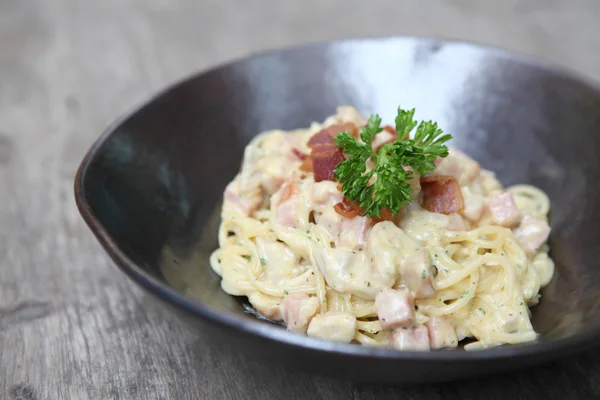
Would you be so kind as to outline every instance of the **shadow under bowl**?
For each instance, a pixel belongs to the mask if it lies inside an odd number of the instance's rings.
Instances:
[[[84,219],[118,267],[143,288],[177,312],[185,322],[238,353],[276,363],[353,380],[399,382],[443,381],[531,365],[590,348],[600,337],[600,253],[598,224],[600,212],[600,90],[569,74],[510,53],[471,44],[414,38],[387,38],[331,42],[263,54],[222,66],[175,84],[112,125],[85,155],[74,184],[77,204]],[[365,114],[377,112],[390,122],[398,106],[417,109],[416,119],[432,119],[455,137],[453,144],[471,155],[485,168],[495,171],[503,185],[526,183],[536,185],[548,194],[552,203],[550,247],[557,268],[553,281],[543,290],[541,303],[533,309],[533,324],[540,337],[535,342],[475,352],[458,350],[417,353],[331,343],[287,332],[283,327],[255,318],[248,310],[247,303],[223,293],[207,259],[217,245],[216,235],[223,189],[239,170],[244,147],[255,134],[268,129],[302,128],[335,112],[336,105],[353,104]]]

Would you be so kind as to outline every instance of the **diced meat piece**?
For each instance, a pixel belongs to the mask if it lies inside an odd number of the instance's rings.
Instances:
[[[299,215],[300,205],[298,199],[292,198],[287,200],[279,205],[276,211],[276,222],[280,225],[286,227],[296,227],[298,223],[299,219]]]
[[[318,145],[335,145],[335,141],[332,139],[342,132],[347,131],[353,136],[356,137],[358,136],[358,129],[354,124],[350,123],[345,123],[343,124],[338,124],[327,127],[323,129],[311,137],[308,142],[307,145],[312,148]]]
[[[292,148],[292,154],[297,158],[300,160],[304,160],[308,158],[309,156],[309,155],[302,152],[296,148]]]
[[[417,328],[398,328],[393,331],[390,340],[390,346],[398,350],[411,351],[430,351],[430,343],[428,335],[428,329],[423,325]]]
[[[388,289],[377,294],[375,301],[376,310],[381,324],[384,329],[391,329],[401,327],[408,327],[414,325],[415,321],[414,299],[409,290],[405,289],[396,290]]]
[[[335,147],[335,143],[332,137],[326,129],[320,131],[316,134],[311,137],[308,142],[307,145],[312,148],[319,145],[334,145]]]
[[[385,129],[375,135],[374,139],[372,143],[372,147],[375,152],[378,152],[381,147],[386,144],[391,143],[397,140],[397,136],[396,132],[393,128],[391,129]]]
[[[288,330],[305,333],[311,320],[317,312],[319,307],[319,302],[317,298],[301,294],[297,294],[293,295],[285,296],[280,306],[280,310],[282,318],[285,323]]]
[[[464,207],[462,211],[461,209],[461,214],[470,221],[475,223],[479,221],[483,212],[485,203],[485,199],[483,195],[474,193],[467,187],[463,187],[462,192],[463,197],[464,201]]]
[[[445,158],[439,158],[435,161],[436,167],[432,174],[435,176],[452,176],[457,179],[461,186],[467,185],[477,177],[481,169],[479,163],[478,163],[460,150],[450,147],[448,156]]]
[[[333,138],[342,132],[347,131],[349,132],[349,134],[355,137],[358,137],[358,129],[356,125],[352,123],[348,122],[345,123],[332,125],[326,128],[325,129],[329,135]]]
[[[329,181],[321,181],[313,184],[311,191],[311,204],[316,211],[322,211],[332,207],[343,200],[343,195],[335,182]]]
[[[448,222],[447,229],[453,231],[464,231],[468,228],[467,227],[464,220],[463,219],[460,214],[456,213],[451,213],[453,214],[449,214],[449,218]]]
[[[428,322],[425,325],[428,331],[430,343],[430,347],[433,349],[450,348],[456,348],[458,344],[458,338],[455,329],[449,320],[443,317],[437,317],[435,316],[430,318]]]
[[[283,226],[288,227],[296,226],[299,218],[299,211],[301,207],[302,200],[301,196],[297,196],[298,190],[298,185],[296,181],[292,179],[286,181],[273,196],[271,200],[272,206],[276,206],[276,219],[277,223]]]
[[[506,227],[512,227],[518,225],[522,217],[521,213],[516,204],[511,193],[507,192],[502,192],[491,196],[488,200],[488,208],[491,214],[492,220],[494,224]]]
[[[529,254],[534,254],[547,240],[551,230],[546,220],[534,217],[528,214],[523,219],[519,227],[514,232],[515,237],[519,243],[525,250]]]
[[[250,216],[259,209],[263,201],[263,197],[261,194],[260,190],[255,190],[248,193],[238,193],[239,186],[236,181],[232,181],[226,188],[224,194],[225,200],[229,201],[236,208],[242,213],[247,216]]]
[[[313,163],[312,158],[313,157],[309,156],[305,159],[304,159],[299,168],[301,170],[305,172],[313,172]]]
[[[435,291],[432,284],[431,271],[432,264],[429,253],[426,249],[419,249],[409,255],[402,260],[400,267],[400,273],[403,280],[410,290],[412,290],[416,298],[431,298],[435,296]]]
[[[423,194],[423,202],[422,206],[429,211],[438,213],[447,214],[459,212],[464,206],[464,202],[459,184],[455,178],[450,176],[428,176],[420,178],[421,190]]]
[[[353,218],[359,215],[361,210],[359,206],[354,202],[344,198],[344,200],[334,205],[334,209],[337,213],[343,217],[348,219]]]
[[[357,216],[350,219],[343,219],[339,236],[337,242],[337,247],[352,249],[363,249],[366,243],[366,240],[368,233],[372,226],[372,221],[370,218],[363,216]]]
[[[344,161],[343,151],[336,147],[329,147],[328,149],[317,152],[313,148],[312,159],[315,183],[326,180],[334,181],[334,172],[340,162]]]
[[[273,205],[278,205],[284,202],[298,192],[298,185],[295,179],[289,179],[284,182],[278,190],[273,196],[271,201]]]
[[[349,343],[353,340],[356,333],[356,320],[355,316],[349,313],[341,312],[325,312],[327,313],[317,315],[313,317],[308,327],[307,334],[311,336],[328,340],[345,343]]]
[[[381,209],[380,216],[378,217],[374,217],[373,219],[373,223],[378,223],[384,221],[394,221],[395,219],[395,215],[391,213],[391,211],[387,208],[383,208],[385,209]]]

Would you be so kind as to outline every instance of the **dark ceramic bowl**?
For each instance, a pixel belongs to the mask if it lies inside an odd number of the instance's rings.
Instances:
[[[348,379],[402,382],[442,381],[531,365],[589,348],[600,339],[600,255],[599,236],[600,194],[600,91],[567,73],[509,53],[470,44],[408,38],[339,41],[259,55],[205,72],[172,86],[112,125],[94,145],[81,164],[75,183],[76,200],[82,216],[118,267],[140,286],[177,311],[183,320],[217,341],[226,342],[233,352]],[[341,104],[354,104],[364,113],[379,112],[389,122],[398,106],[416,107],[418,119],[433,119],[455,136],[454,145],[473,155],[485,168],[496,171],[503,184],[531,183],[548,192],[552,202],[550,252],[556,264],[556,274],[533,313],[534,328],[542,334],[537,342],[476,352],[460,350],[418,353],[331,343],[287,332],[283,327],[255,318],[248,310],[247,304],[220,291],[219,279],[209,267],[208,256],[217,246],[216,235],[223,189],[238,171],[244,147],[255,134],[271,128],[302,128],[329,115]]]

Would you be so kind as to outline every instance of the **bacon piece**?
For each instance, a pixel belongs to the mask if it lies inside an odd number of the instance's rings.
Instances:
[[[313,164],[312,157],[308,156],[307,158],[303,160],[302,164],[300,165],[299,169],[306,172],[313,172]]]
[[[326,180],[334,181],[334,172],[340,162],[344,161],[343,151],[337,147],[325,146],[319,146],[314,148],[311,156],[314,174],[314,178],[315,182],[318,182]]]
[[[360,207],[354,202],[345,198],[344,197],[343,201],[336,204],[334,206],[335,211],[343,217],[346,218],[353,218],[360,214]]]
[[[308,158],[309,156],[309,155],[302,153],[299,149],[295,148],[292,148],[292,152],[294,156],[295,156],[300,160],[304,160]]]
[[[324,129],[319,132],[311,137],[307,143],[308,147],[313,148],[318,145],[335,145],[335,143],[328,131]]]
[[[380,217],[374,217],[372,222],[376,223],[384,221],[394,221],[395,217],[395,215],[393,215],[389,209],[386,208],[382,209],[381,208]]]
[[[454,177],[448,176],[428,176],[419,178],[423,195],[423,202],[422,206],[429,211],[444,214],[450,214],[462,210],[464,206],[464,202],[458,181]]]
[[[354,124],[350,123],[345,123],[343,124],[339,124],[333,125],[323,129],[311,137],[308,142],[308,146],[312,148],[317,145],[335,145],[333,138],[341,132],[348,130],[353,137],[358,137],[358,129]]]
[[[341,124],[338,124],[330,126],[324,129],[329,133],[330,137],[334,137],[336,136],[340,133],[344,131],[349,131],[350,135],[354,137],[358,137],[358,133],[359,133],[358,129],[355,124],[351,123],[345,123]]]

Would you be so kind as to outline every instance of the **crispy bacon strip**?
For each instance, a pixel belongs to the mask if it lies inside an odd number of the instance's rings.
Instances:
[[[448,176],[425,176],[420,178],[421,190],[423,193],[423,202],[422,206],[429,211],[444,214],[449,214],[460,211],[464,208],[464,202],[458,181],[454,177]]]
[[[385,209],[381,209],[380,217],[377,217],[373,218],[373,222],[376,223],[384,221],[392,221],[396,218],[395,217],[388,208],[383,208]]]
[[[306,159],[304,159],[302,163],[299,168],[300,168],[300,170],[307,172],[313,172],[313,164],[312,159],[309,155]]]
[[[334,172],[338,164],[345,159],[343,153],[342,149],[337,148],[335,145],[331,146],[322,146],[324,145],[313,148],[311,156],[315,182],[318,182],[326,180],[334,181]]]
[[[359,206],[354,202],[345,198],[344,200],[334,205],[334,209],[337,213],[343,217],[348,219],[353,218],[359,215],[361,210]]]
[[[338,135],[338,133],[348,130],[353,137],[358,137],[358,129],[354,124],[350,123],[341,124],[333,125],[323,129],[314,135],[310,138],[307,145],[312,148],[317,145],[335,145],[333,138]]]
[[[300,160],[304,160],[308,158],[310,156],[306,154],[301,152],[300,150],[296,148],[292,148],[292,152],[294,156],[295,156]]]
[[[346,123],[342,124],[338,124],[325,128],[325,129],[329,134],[330,136],[334,137],[338,135],[339,133],[347,130],[352,136],[357,138],[359,133],[359,131],[357,127],[352,123]]]

